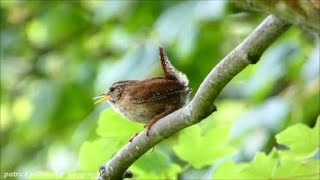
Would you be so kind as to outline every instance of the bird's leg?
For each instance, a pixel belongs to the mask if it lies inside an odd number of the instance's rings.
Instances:
[[[154,124],[160,119],[173,112],[174,110],[175,109],[171,106],[167,108],[165,108],[167,109],[163,112],[157,115],[153,118],[151,119],[149,123],[145,125],[146,131],[146,136],[149,136],[149,132],[153,124]]]
[[[139,133],[135,133],[135,134],[131,136],[128,142],[130,142],[131,143],[136,136],[138,136]]]

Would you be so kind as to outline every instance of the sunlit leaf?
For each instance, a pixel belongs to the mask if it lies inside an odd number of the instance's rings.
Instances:
[[[218,167],[215,172],[213,178],[214,179],[228,179],[233,180],[239,178],[239,176],[238,174],[242,167],[239,166],[241,165],[235,165],[234,162],[230,161],[226,161],[228,162],[225,162],[219,166]]]
[[[215,126],[222,124],[231,124],[245,113],[248,109],[248,105],[243,101],[239,101],[223,100],[224,101],[219,101],[216,105],[218,110],[202,121],[201,120],[200,126],[205,132]]]
[[[116,139],[118,143],[119,142],[123,143],[128,142],[131,136],[143,130],[143,125],[126,119],[120,115],[111,108],[110,108],[103,111],[100,116],[97,130],[97,134],[102,137],[108,138],[112,137]]]
[[[132,170],[137,179],[177,179],[177,174],[181,171],[181,167],[178,165],[172,162],[168,156],[164,153],[157,149],[153,152],[149,151],[136,161],[130,169]]]
[[[242,178],[249,179],[269,179],[271,176],[274,169],[277,165],[277,160],[265,155],[264,153],[258,153],[252,162],[246,167],[240,171],[240,175]]]
[[[299,179],[318,180],[320,176],[320,161],[318,160],[299,160],[293,159],[289,157],[290,158],[284,158],[282,159],[280,164],[279,165],[275,170],[273,174],[273,179]]]
[[[203,135],[200,128],[197,124],[193,126],[188,128],[182,131],[179,137],[179,141],[177,145],[173,148],[178,157],[185,161],[186,161],[196,168],[199,168],[210,165],[220,158],[231,154],[235,151],[230,145],[228,140],[229,138],[230,127],[228,126],[222,125],[212,129],[204,134]]]
[[[318,117],[318,119],[317,123],[313,129],[312,129],[307,126],[303,124],[298,124],[290,127],[285,130],[276,136],[277,142],[280,144],[288,146],[290,148],[290,152],[285,152],[296,156],[305,156],[307,157],[313,155],[318,148],[320,147],[319,132],[320,119]]]
[[[284,179],[318,179],[320,174],[320,159],[307,159],[300,155],[309,155],[313,152],[318,149],[318,146],[306,139],[317,139],[319,143],[319,119],[316,125],[313,129],[304,126],[306,125],[299,124],[292,126],[282,132],[276,136],[277,140],[290,147],[290,149],[285,151],[274,149],[272,151],[268,156],[263,153],[257,153],[254,159],[249,163],[244,163],[237,165],[232,162],[227,161],[218,166],[213,175],[214,179],[236,179]],[[298,139],[293,140],[294,138]]]
[[[98,139],[92,142],[84,142],[80,149],[79,158],[80,165],[80,169],[84,171],[93,172],[97,171],[101,165],[102,165],[113,156],[120,146],[118,142],[112,139]]]

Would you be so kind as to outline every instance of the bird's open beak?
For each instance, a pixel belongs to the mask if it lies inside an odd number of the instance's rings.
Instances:
[[[106,101],[110,98],[110,94],[106,93],[102,94],[93,98],[93,100],[98,100],[93,104],[98,104],[98,103]]]

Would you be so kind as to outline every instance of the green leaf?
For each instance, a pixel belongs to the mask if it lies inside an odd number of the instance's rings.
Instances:
[[[220,124],[231,124],[238,118],[244,114],[248,109],[248,104],[247,104],[243,101],[242,101],[222,100],[224,101],[221,101],[216,104],[219,110],[215,112],[199,123],[200,126],[205,132],[213,127],[217,126]],[[219,107],[224,107],[220,109],[219,108]]]
[[[259,152],[261,153],[257,153],[253,161],[246,167],[242,170],[241,169],[240,175],[242,178],[249,179],[270,179],[271,175],[272,175],[273,171],[277,164],[277,160],[271,157],[272,156],[267,156],[263,153]]]
[[[80,150],[80,169],[84,171],[95,171],[108,160],[113,156],[120,147],[127,143],[131,136],[142,130],[141,125],[127,120],[122,117],[117,113],[113,111],[114,110],[110,108],[103,111],[100,116],[97,130],[97,134],[103,138],[101,138],[96,140],[92,142],[84,142]]]
[[[239,166],[241,165],[235,165],[233,161],[227,161],[225,162],[219,166],[217,168],[214,174],[213,175],[213,179],[218,179],[216,180],[223,179],[228,179],[232,180],[240,178],[239,177],[238,173],[239,173],[242,167]]]
[[[230,126],[222,125],[212,129],[204,134],[201,134],[201,128],[197,125],[193,126],[188,128],[182,131],[179,135],[179,143],[173,148],[178,157],[186,161],[196,168],[199,168],[210,165],[216,160],[225,156],[229,155],[234,152],[234,149],[230,146],[228,142]]]
[[[290,150],[286,151],[276,150],[275,147],[267,157],[264,153],[257,153],[254,159],[251,163],[247,163],[236,165],[232,162],[225,162],[219,166],[217,168],[213,175],[214,179],[235,179],[310,179],[310,180],[319,178],[320,170],[320,159],[306,159],[305,156],[311,156],[319,147],[319,117],[316,124],[316,125],[313,129],[301,124],[294,125],[288,128],[276,136],[277,141],[290,147]]]
[[[236,165],[231,161],[224,162],[223,164],[218,167],[213,175],[213,179],[306,179],[310,180],[314,179],[318,179],[320,172],[319,160],[298,160],[290,157],[286,158],[279,158],[273,155],[278,153],[275,151],[267,156],[263,153],[257,153],[255,159],[250,163],[245,163],[238,165]]]
[[[284,153],[294,156],[293,155],[301,157],[308,157],[314,154],[317,149],[318,149],[320,145],[319,136],[319,121],[320,123],[319,117],[314,128],[312,129],[307,126],[303,124],[297,124],[288,128],[276,136],[276,139],[279,144],[287,145],[290,149],[290,151]]]
[[[104,110],[101,114],[99,119],[97,131],[96,131],[99,136],[108,138],[113,137],[111,138],[116,138],[117,142],[120,142],[124,144],[127,143],[131,136],[143,130],[143,125],[141,124],[130,121],[124,118],[113,110],[114,109],[110,108],[105,110]]]
[[[280,165],[275,171],[272,179],[304,179],[313,180],[313,179],[317,180],[319,179],[320,171],[320,161],[318,160],[307,160],[303,161],[291,158],[286,158],[282,160],[281,161]]]
[[[89,172],[96,172],[99,167],[112,157],[120,147],[120,144],[116,141],[112,139],[99,139],[92,142],[84,142],[80,149],[79,158],[80,166],[80,170],[86,171]]]
[[[181,168],[179,165],[172,163],[168,156],[164,153],[160,151],[156,150],[154,152],[150,152],[150,151],[145,154],[139,159],[134,163],[131,169],[133,172],[136,177],[137,175],[137,179],[176,179],[179,172],[181,172]]]

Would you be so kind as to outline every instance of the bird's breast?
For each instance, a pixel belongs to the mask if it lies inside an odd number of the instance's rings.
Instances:
[[[189,92],[185,92],[181,93],[169,94],[167,96],[162,98],[158,100],[155,99],[151,101],[146,101],[138,103],[136,103],[132,102],[132,99],[128,98],[122,100],[117,103],[110,103],[113,108],[114,109],[120,114],[127,119],[137,122],[146,124],[147,123],[153,118],[157,115],[165,111],[167,107],[173,108],[176,110],[180,109],[182,107],[187,103],[188,99]]]

